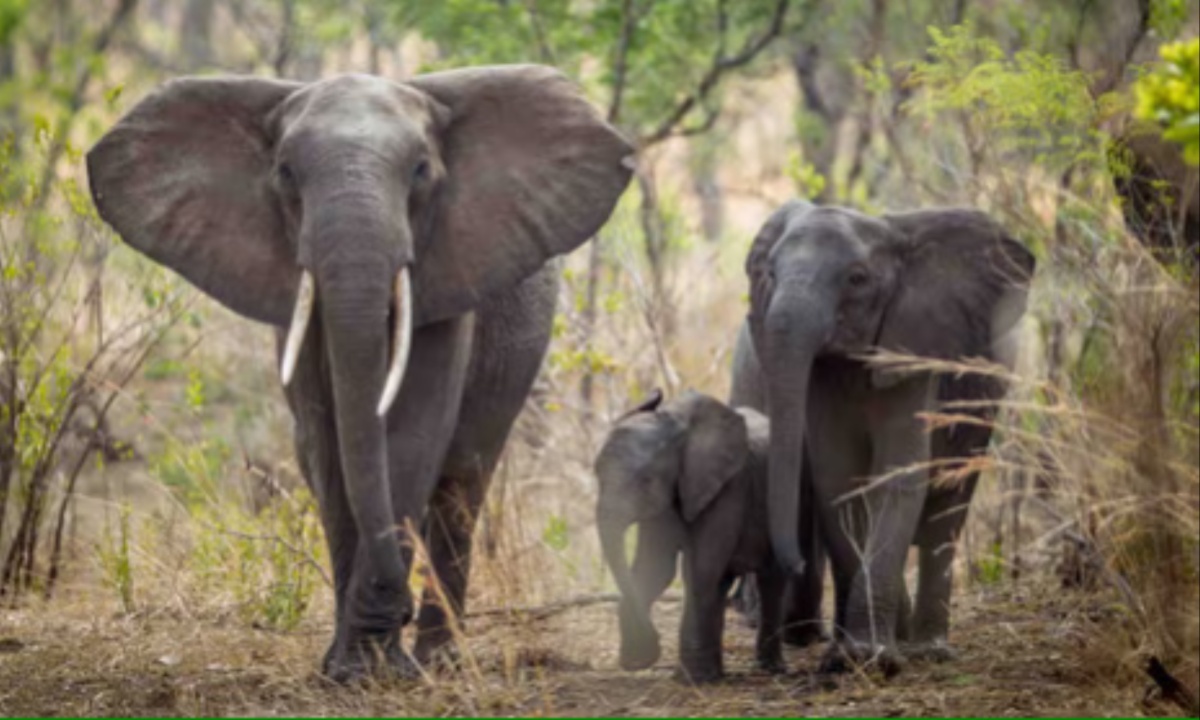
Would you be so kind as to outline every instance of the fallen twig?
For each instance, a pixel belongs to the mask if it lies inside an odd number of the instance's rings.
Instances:
[[[527,606],[515,606],[492,608],[485,608],[466,612],[466,617],[489,617],[523,615],[528,616],[532,619],[544,619],[572,609],[600,604],[615,603],[620,601],[621,597],[620,593],[593,593],[555,601],[541,605]],[[678,593],[666,593],[658,598],[658,602],[678,602],[682,600],[682,595]]]
[[[1145,671],[1154,681],[1161,691],[1163,699],[1173,702],[1192,717],[1200,717],[1200,702],[1192,691],[1170,673],[1156,656],[1152,656],[1147,660]],[[1150,687],[1145,695],[1147,700],[1154,688]]]

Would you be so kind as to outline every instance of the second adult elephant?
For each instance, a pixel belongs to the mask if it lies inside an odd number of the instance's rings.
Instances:
[[[871,365],[864,357],[880,349],[930,358],[1003,360],[1002,341],[1022,314],[1035,260],[1030,253],[984,213],[961,209],[934,210],[873,217],[845,209],[791,202],[774,213],[755,239],[746,264],[752,305],[740,345],[734,385],[743,396],[758,387],[759,403],[767,407],[771,426],[769,465],[770,528],[775,555],[799,574],[805,566],[796,531],[811,513],[829,557],[835,581],[837,643],[826,657],[826,669],[845,667],[845,662],[877,660],[890,670],[899,667],[898,641],[909,640],[909,652],[946,654],[954,545],[976,482],[975,472],[953,484],[930,484],[930,461],[941,470],[985,449],[991,435],[986,423],[963,422],[929,433],[922,415],[948,401],[974,401],[964,412],[988,417],[1006,388],[1000,380],[979,374],[947,375],[922,371],[900,372]],[[911,611],[903,574],[910,543],[920,548],[917,602]],[[799,600],[813,607],[821,588],[818,574]]]
[[[450,638],[446,613],[461,611],[468,577],[472,528],[510,427],[531,387],[549,341],[558,278],[547,261],[582,244],[605,222],[628,181],[630,148],[558,71],[542,66],[502,66],[448,71],[396,82],[377,76],[344,75],[308,84],[244,77],[188,78],[172,81],[136,105],[88,154],[89,181],[98,212],[130,246],[174,270],[226,306],[252,319],[274,325],[301,468],[318,499],[332,564],[336,601],[336,630],[322,667],[333,679],[350,680],[381,666],[411,674],[411,662],[400,646],[400,629],[414,615],[408,582],[412,549],[403,529],[424,525],[433,568],[445,591],[447,609],[428,585],[418,620],[417,659],[431,658]]]

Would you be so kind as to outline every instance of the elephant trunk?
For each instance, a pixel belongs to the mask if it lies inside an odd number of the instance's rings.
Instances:
[[[359,558],[367,561],[361,567],[366,576],[354,578],[351,616],[363,623],[365,631],[393,629],[411,618],[411,600],[394,520],[386,463],[385,419],[377,415],[377,402],[384,384],[388,358],[389,273],[380,270],[377,263],[353,261],[328,264],[318,270],[318,298],[331,375],[334,411],[342,470],[350,508],[358,532]]]
[[[788,306],[801,308],[801,312],[789,311],[768,315],[765,360],[765,369],[768,380],[768,407],[771,425],[768,462],[768,480],[769,528],[772,545],[777,561],[785,568],[796,574],[803,573],[805,560],[801,554],[798,541],[798,524],[800,511],[800,488],[807,423],[809,384],[814,359],[823,341],[823,326],[804,313],[816,306],[812,302],[788,303]]]
[[[398,274],[413,261],[411,234],[406,222],[399,221],[383,199],[351,185],[312,186],[311,205],[322,209],[304,218],[300,259],[315,274],[317,304],[328,361],[342,476],[358,539],[357,559],[349,593],[348,619],[366,634],[390,633],[412,618],[412,600],[396,522],[387,463],[386,412],[380,413],[381,396],[386,397],[392,352],[389,318],[409,316],[410,308],[393,306],[400,298]]]
[[[625,534],[631,523],[624,520],[602,516],[597,521],[604,558],[612,573],[622,596],[619,607],[619,617],[621,640],[619,663],[624,670],[638,670],[653,666],[660,654],[659,638],[649,615],[649,602],[641,597],[630,570],[625,551]]]

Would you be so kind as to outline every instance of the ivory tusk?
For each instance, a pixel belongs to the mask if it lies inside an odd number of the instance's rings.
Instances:
[[[409,271],[406,266],[398,273],[395,283],[395,326],[393,336],[391,359],[383,390],[377,409],[377,415],[381,417],[385,416],[396,398],[404,376],[410,352],[412,335],[412,301]]]
[[[283,385],[288,385],[294,373],[298,358],[312,313],[315,295],[315,285],[313,277],[309,271],[305,270],[302,275],[297,293],[297,299],[287,337],[280,371]]]

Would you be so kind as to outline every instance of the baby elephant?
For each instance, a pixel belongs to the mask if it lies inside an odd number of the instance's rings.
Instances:
[[[604,555],[623,596],[619,608],[621,668],[632,671],[654,665],[660,654],[659,638],[650,618],[651,605],[674,579],[678,554],[682,549],[686,592],[679,644],[680,668],[676,677],[697,683],[714,681],[722,676],[722,637],[726,600],[732,581],[742,573],[757,573],[762,591],[762,619],[757,630],[757,665],[770,672],[785,671],[779,632],[784,575],[774,560],[769,537],[765,500],[768,421],[752,409],[735,410],[708,396],[690,391],[663,405],[659,394],[620,419],[603,445],[594,465],[599,482],[598,525]],[[625,533],[632,523],[638,523],[637,548],[631,572],[626,558]]]

